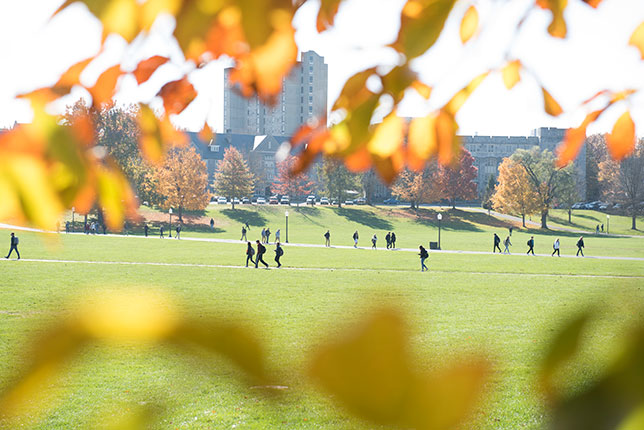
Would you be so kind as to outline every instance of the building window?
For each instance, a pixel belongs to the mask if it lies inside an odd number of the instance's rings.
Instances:
[[[211,152],[215,152],[218,153],[220,149],[220,146],[218,145],[210,145],[210,150]]]
[[[309,103],[312,103],[313,98],[310,94],[309,99]]]
[[[313,61],[313,56],[309,56],[309,63],[311,63],[312,65]]]
[[[313,82],[313,78],[311,75],[309,78],[309,83],[312,83]]]
[[[313,91],[313,87],[311,86],[309,86],[309,93],[312,93]]]
[[[312,106],[309,106],[309,113],[312,113]]]

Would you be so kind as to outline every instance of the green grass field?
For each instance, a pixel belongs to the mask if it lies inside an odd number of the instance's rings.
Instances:
[[[65,387],[62,399],[36,424],[27,416],[19,424],[42,429],[87,428],[122,404],[159,403],[165,407],[155,428],[205,429],[210,428],[375,428],[344,412],[305,377],[311,351],[331,335],[340,333],[372,306],[397,306],[405,310],[413,331],[412,344],[420,369],[434,369],[466,352],[483,351],[491,357],[496,369],[486,396],[467,428],[498,429],[541,429],[547,422],[546,411],[534,387],[537,364],[547,342],[561,323],[589,305],[600,304],[605,311],[584,339],[583,355],[567,375],[573,387],[586,385],[587,379],[600,373],[629,321],[644,315],[628,304],[644,304],[644,265],[642,261],[432,253],[428,262],[431,271],[421,274],[417,255],[413,252],[360,249],[286,247],[283,271],[218,266],[243,266],[245,244],[133,237],[50,235],[19,232],[22,259],[67,260],[71,262],[0,261],[0,383],[5,384],[20,365],[20,348],[46,324],[72,311],[77,298],[91,298],[98,292],[154,288],[174,297],[186,313],[197,319],[229,317],[253,321],[265,342],[270,363],[277,370],[276,383],[289,387],[278,398],[267,399],[239,378],[241,372],[223,360],[208,358],[208,364],[170,349],[132,344],[89,347],[80,358],[69,365],[58,387]],[[350,245],[350,234],[358,227],[365,247],[373,230],[382,238],[388,229],[400,233],[398,246],[412,248],[433,239],[437,233],[429,212],[426,218],[413,218],[406,209],[289,209],[289,241],[320,244],[325,229],[332,229],[332,243]],[[449,213],[441,231],[443,248],[490,251],[493,230],[504,237],[508,225],[485,214]],[[188,226],[183,237],[237,239],[242,222],[249,221],[253,239],[264,225],[282,229],[283,208],[266,207],[236,211],[215,207],[205,215],[216,218],[216,231]],[[644,239],[600,236],[587,238],[587,255],[644,257]],[[554,234],[518,231],[513,234],[514,251],[524,252],[526,236],[536,234],[538,252],[549,253]],[[561,235],[564,255],[573,252],[575,236]],[[137,265],[80,263],[72,261],[142,263]],[[267,260],[274,267],[272,245]],[[9,231],[0,229],[0,235],[8,237]]]

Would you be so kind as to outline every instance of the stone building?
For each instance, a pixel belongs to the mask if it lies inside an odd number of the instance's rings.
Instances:
[[[542,150],[546,149],[554,153],[556,148],[563,140],[566,129],[552,128],[542,128],[534,129],[531,136],[460,136],[463,145],[474,157],[474,164],[478,169],[477,184],[479,195],[484,193],[489,177],[493,175],[498,178],[498,168],[504,158],[509,157],[518,149],[528,150],[536,146]],[[578,176],[580,200],[585,198],[586,184],[586,168],[585,164],[586,154],[584,145],[574,163]]]
[[[236,88],[230,81],[231,68],[224,69],[224,131],[227,133],[257,135],[290,136],[303,124],[315,119],[326,119],[327,109],[328,66],[324,62],[324,58],[312,51],[308,51],[301,54],[301,61],[296,63],[288,76],[283,80],[281,93],[277,97],[273,106],[264,105],[256,96],[247,99],[240,95]]]

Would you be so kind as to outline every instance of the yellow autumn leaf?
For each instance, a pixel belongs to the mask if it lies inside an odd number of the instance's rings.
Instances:
[[[139,125],[141,132],[139,140],[139,146],[144,157],[149,161],[156,164],[162,161],[164,150],[164,145],[158,119],[150,107],[141,103],[140,108]]]
[[[129,43],[135,38],[139,30],[139,10],[140,8],[138,0],[112,0],[108,1],[100,0],[66,0],[57,10],[54,15],[75,3],[81,3],[85,5],[93,15],[95,15],[103,25],[103,38],[112,33],[120,34]]]
[[[470,96],[489,74],[489,72],[486,72],[476,77],[465,87],[455,94],[449,102],[445,105],[444,110],[449,113],[454,117],[460,109]]]
[[[393,112],[384,118],[383,122],[377,126],[370,141],[367,145],[368,152],[380,157],[386,158],[390,156],[395,152],[400,150],[404,138],[405,128],[405,121]]]
[[[407,163],[411,169],[418,171],[422,170],[427,160],[437,152],[436,123],[436,114],[433,113],[424,117],[415,118],[410,122],[407,142]]]
[[[562,114],[563,110],[559,104],[551,95],[546,89],[542,87],[542,91],[544,100],[544,108],[547,113],[552,116],[558,116]]]
[[[644,22],[638,26],[632,34],[629,40],[629,45],[636,47],[639,51],[642,59],[644,60]]]
[[[392,45],[396,50],[405,55],[408,59],[412,59],[421,55],[431,48],[438,39],[444,27],[446,21],[455,3],[455,0],[408,0],[403,8],[399,33],[396,42]]]
[[[462,43],[464,44],[468,42],[476,32],[478,30],[479,22],[479,15],[477,10],[475,6],[471,5],[467,10],[461,22],[460,31],[460,35]]]
[[[416,80],[412,82],[411,87],[415,89],[417,91],[420,96],[427,100],[430,98],[432,90],[432,87],[431,87],[424,83],[418,80]]]
[[[522,65],[519,59],[509,62],[503,67],[502,72],[502,76],[505,87],[510,90],[521,80],[520,72]]]
[[[567,6],[568,0],[536,0],[536,4],[541,8],[550,10],[552,14],[552,20],[548,28],[548,31],[551,36],[558,38],[565,38],[567,33],[566,20],[565,22],[564,12]]]
[[[615,123],[611,133],[606,136],[606,144],[613,159],[620,160],[631,154],[634,149],[636,141],[635,126],[629,111],[627,111],[619,117]]]

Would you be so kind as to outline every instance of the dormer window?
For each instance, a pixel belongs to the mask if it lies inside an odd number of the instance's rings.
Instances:
[[[210,151],[213,152],[218,153],[220,149],[220,145],[210,145]]]

